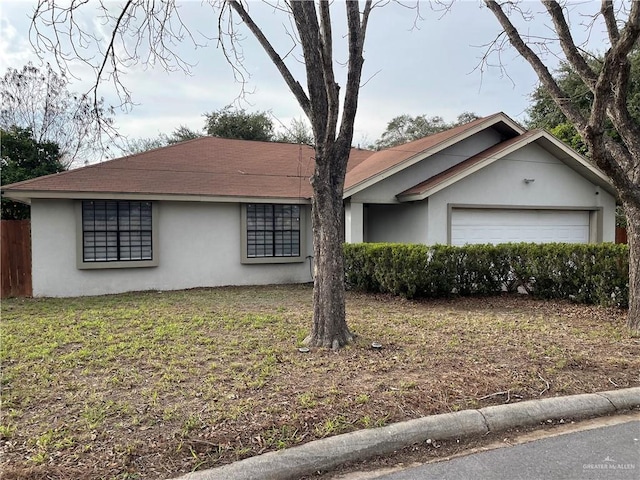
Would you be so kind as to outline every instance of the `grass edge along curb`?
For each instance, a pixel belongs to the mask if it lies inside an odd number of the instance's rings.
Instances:
[[[444,440],[484,434],[521,426],[534,425],[547,420],[576,419],[607,415],[640,406],[640,387],[626,389],[535,400],[430,416],[398,423],[383,427],[352,432],[311,442],[297,447],[252,457],[217,468],[195,472],[182,476],[177,480],[291,480],[322,470],[329,470],[347,462],[360,461],[374,456],[388,454],[405,447],[431,439]]]

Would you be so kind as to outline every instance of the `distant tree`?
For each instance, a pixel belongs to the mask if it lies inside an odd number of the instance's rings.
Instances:
[[[261,112],[249,113],[242,109],[233,109],[230,107],[226,107],[219,110],[204,114],[205,118],[205,130],[208,135],[224,138],[264,141],[271,141],[274,133],[274,129],[272,120],[267,112]]]
[[[314,141],[313,133],[310,126],[302,119],[293,118],[289,127],[285,127],[277,133],[273,133],[273,125],[266,112],[248,113],[241,111],[230,111],[228,107],[212,114],[206,114],[205,130],[209,128],[212,115],[217,115],[214,120],[216,124],[211,131],[217,132],[216,136],[224,138],[237,138],[251,140],[258,140],[285,143],[291,143],[313,145]],[[169,135],[162,133],[155,137],[148,137],[129,139],[123,151],[127,154],[131,155],[158,148],[205,136],[205,134],[182,125]],[[226,111],[232,112],[228,115],[219,113]]]
[[[314,138],[312,130],[308,123],[300,118],[293,118],[289,127],[285,127],[285,131],[280,131],[273,136],[272,141],[276,142],[312,145],[314,144]]]
[[[470,112],[464,111],[466,112],[463,112],[457,116],[456,122],[453,122],[452,126],[456,126],[466,124],[478,119],[482,117],[478,116],[475,112]]]
[[[162,133],[155,137],[146,137],[130,139],[127,141],[126,146],[123,150],[125,154],[131,155],[170,145],[197,138],[204,137],[203,133],[193,130],[186,126],[182,125],[175,129],[172,134],[169,135]]]
[[[15,126],[5,130],[0,128],[0,144],[1,184],[5,185],[45,175],[61,172],[66,169],[61,160],[61,154],[58,145],[52,142],[40,142],[35,139],[30,129]],[[2,198],[0,214],[1,218],[16,220],[30,218],[30,206]]]
[[[181,125],[173,131],[172,134],[167,137],[167,144],[174,144],[189,140],[195,139],[204,136],[204,134],[200,132],[194,130],[184,125]]]
[[[456,121],[451,123],[447,122],[440,116],[435,116],[429,117],[425,115],[420,115],[413,117],[406,114],[395,117],[388,123],[386,131],[382,135],[375,143],[374,148],[378,150],[389,148],[422,138],[480,118],[474,113],[468,112],[464,112],[458,116]]]
[[[166,134],[160,134],[156,137],[144,137],[128,139],[124,148],[123,151],[126,155],[132,155],[159,148],[164,147],[168,145],[168,138]]]
[[[61,161],[68,167],[73,163],[78,161],[85,162],[99,159],[108,147],[103,147],[101,135],[114,121],[104,108],[101,100],[97,106],[88,96],[68,91],[69,82],[65,76],[57,74],[48,64],[42,70],[30,63],[20,69],[9,68],[0,81],[0,93],[2,101],[0,112],[0,128],[7,130],[15,126],[31,130],[34,141],[42,143],[53,142],[59,146],[62,157]]]

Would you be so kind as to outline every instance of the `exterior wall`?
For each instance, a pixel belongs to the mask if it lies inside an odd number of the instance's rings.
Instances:
[[[370,242],[415,243],[425,243],[428,234],[427,213],[428,200],[418,203],[390,205],[367,205],[365,241]]]
[[[501,138],[500,134],[492,129],[486,129],[474,135],[449,147],[425,160],[403,170],[351,196],[351,202],[368,203],[399,203],[396,195],[441,172],[500,142]]]
[[[515,206],[529,207],[533,206],[596,209],[602,208],[603,221],[602,240],[611,243],[615,238],[615,198],[590,182],[565,164],[537,145],[531,144],[484,168],[447,188],[429,197],[428,209],[429,227],[426,244],[446,244],[448,240],[448,205]],[[525,183],[524,178],[536,180],[531,183]]]
[[[311,281],[309,259],[301,263],[244,265],[240,263],[241,233],[240,204],[180,202],[159,202],[157,223],[160,243],[154,247],[154,254],[159,256],[158,267],[140,268],[77,270],[76,265],[76,220],[74,202],[69,200],[34,200],[31,209],[32,214],[33,296],[61,297],[105,294],[146,290],[169,290],[199,287],[288,283],[299,283]],[[307,215],[307,238],[306,255],[313,255],[310,221],[311,215]]]

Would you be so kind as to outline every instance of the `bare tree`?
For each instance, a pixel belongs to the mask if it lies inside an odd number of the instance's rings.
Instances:
[[[600,18],[607,31],[609,44],[599,69],[593,68],[592,60],[575,40],[570,25],[568,8],[555,1],[543,0],[543,4],[553,26],[553,37],[545,39],[528,37],[516,28],[512,19],[516,15],[528,14],[520,9],[517,3],[486,0],[485,3],[498,20],[503,29],[503,36],[493,43],[493,48],[499,50],[507,40],[533,68],[544,88],[582,137],[595,164],[610,177],[617,191],[628,219],[628,234],[630,254],[628,327],[637,332],[640,328],[640,126],[634,120],[628,109],[628,97],[631,65],[629,57],[640,36],[640,2],[636,1],[615,4],[610,0],[603,0],[598,11],[591,17],[591,26]],[[533,49],[537,46],[549,50],[551,42],[557,42],[567,64],[576,71],[584,85],[593,94],[593,102],[588,114],[583,113],[573,99],[558,84],[550,72],[542,54]],[[622,141],[618,142],[609,135],[606,128],[608,118]]]
[[[286,62],[292,49],[280,54],[249,12],[248,4],[235,0],[210,2],[219,9],[218,26],[221,45],[238,78],[243,79],[242,55],[237,48],[238,32],[237,18],[252,33],[278,70],[311,124],[315,141],[315,169],[311,181],[313,187],[312,214],[315,271],[313,328],[306,342],[313,346],[338,348],[353,340],[345,319],[345,294],[342,244],[344,235],[343,206],[343,188],[353,134],[363,63],[363,47],[373,0],[350,1],[333,5],[328,0],[275,2],[273,8],[288,13],[292,26],[289,35],[302,52],[305,74],[302,82],[297,80]],[[47,0],[39,0],[33,19],[31,33],[32,42],[40,52],[53,53],[61,66],[69,66],[69,62],[79,59],[94,69],[96,77],[95,91],[106,75],[114,81],[124,103],[130,102],[130,93],[121,81],[121,74],[126,67],[139,62],[159,64],[168,69],[189,67],[174,50],[176,43],[193,38],[182,20],[178,6],[173,2],[159,2],[128,0],[115,12],[113,4],[103,1],[96,3],[101,19],[110,32],[105,40],[83,29],[77,12],[89,3],[84,0],[72,0],[61,5]],[[334,70],[334,39],[331,11],[339,7],[344,8],[346,15],[347,76],[342,97]],[[100,60],[95,64],[96,52],[100,52]]]
[[[65,75],[56,73],[49,63],[40,69],[29,62],[20,69],[9,68],[0,81],[0,94],[2,101],[0,112],[0,127],[8,131],[11,127],[29,128],[36,142],[54,142],[59,146],[62,157],[61,161],[67,169],[77,160],[87,161],[98,160],[105,152],[100,141],[101,130],[96,119],[100,115],[103,126],[110,130],[112,119],[104,107],[102,100],[91,101],[88,96],[68,91],[69,81]]]
[[[285,143],[293,143],[310,145],[314,145],[314,140],[310,125],[302,118],[293,118],[288,127],[280,122],[281,128],[273,137],[271,141]]]

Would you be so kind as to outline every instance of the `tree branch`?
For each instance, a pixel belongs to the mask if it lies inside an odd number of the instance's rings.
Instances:
[[[126,4],[123,6],[121,11],[112,30],[108,46],[103,56],[103,60],[99,66],[96,77],[96,87],[102,77],[106,65],[109,59],[111,59],[114,70],[114,75],[117,75],[117,64],[114,60],[115,55],[115,41],[124,18],[132,4],[132,0],[128,0]],[[94,108],[97,108],[98,101],[97,92],[97,88],[94,88]]]
[[[325,88],[327,93],[328,107],[327,131],[326,136],[330,138],[335,138],[338,118],[339,106],[339,88],[336,83],[333,68],[333,47],[330,8],[330,2],[323,0],[319,2],[320,12],[320,37],[323,66],[325,84]]]
[[[364,42],[370,14],[372,9],[372,4],[371,0],[366,0],[361,19],[358,7],[358,2],[346,2],[347,14],[347,19],[349,27],[349,63],[345,96],[345,103],[343,109],[340,138],[351,138],[353,134],[355,112],[357,111],[358,102],[362,69],[364,61],[363,56]],[[344,120],[348,118],[352,118],[350,122]]]
[[[619,33],[617,23],[614,12],[613,3],[611,0],[602,0],[601,9],[600,11],[604,19],[610,41],[612,45],[618,41],[619,37]]]
[[[494,0],[486,0],[485,3],[495,16],[501,25],[511,44],[532,67],[551,96],[557,103],[559,107],[571,122],[575,125],[578,130],[586,128],[587,120],[577,108],[573,106],[569,97],[559,86],[547,68],[531,48],[525,43],[517,30],[502,9],[502,7]]]
[[[543,2],[554,24],[560,44],[567,59],[576,71],[585,84],[593,91],[597,81],[598,76],[587,63],[576,46],[565,18],[560,5],[556,1],[546,0]]]
[[[335,126],[329,125],[329,98],[332,92],[328,87],[329,83],[327,79],[333,75],[333,64],[329,63],[329,68],[327,72],[322,52],[324,46],[321,39],[320,27],[314,1],[295,0],[290,3],[303,52],[309,96],[313,109],[313,115],[309,117],[318,146],[324,145],[327,139],[333,139],[331,132],[335,131]],[[321,68],[317,68],[320,64]]]
[[[604,134],[604,125],[606,116],[615,119],[611,109],[613,96],[611,86],[616,61],[620,62],[633,46],[638,37],[638,10],[640,2],[634,2],[627,24],[621,33],[619,41],[607,52],[603,66],[593,90],[594,98],[591,113],[588,119],[583,115],[557,83],[547,68],[541,60],[522,39],[520,35],[500,6],[495,0],[485,0],[485,3],[501,24],[512,45],[532,67],[549,94],[564,114],[586,141],[594,161],[598,167],[608,174],[618,191],[640,199],[640,191],[626,172],[634,167],[632,153],[628,148],[628,144],[622,145]],[[577,70],[576,66],[570,61],[571,66]]]
[[[257,25],[242,4],[236,0],[228,0],[229,5],[233,8],[254,35],[269,57],[281,74],[286,83],[307,116],[311,115],[311,107],[310,100],[300,84],[295,79],[287,67],[282,59],[275,50],[262,31]]]
[[[640,127],[629,113],[627,103],[631,67],[628,56],[640,37],[640,2],[633,2],[626,25],[618,36],[618,40],[609,51],[605,60],[605,66],[608,66],[616,72],[615,77],[610,79],[613,96],[613,108],[608,109],[608,115],[618,132],[629,149],[632,156],[640,159],[640,146],[637,141],[640,137]],[[636,176],[640,176],[640,165],[635,165]]]

